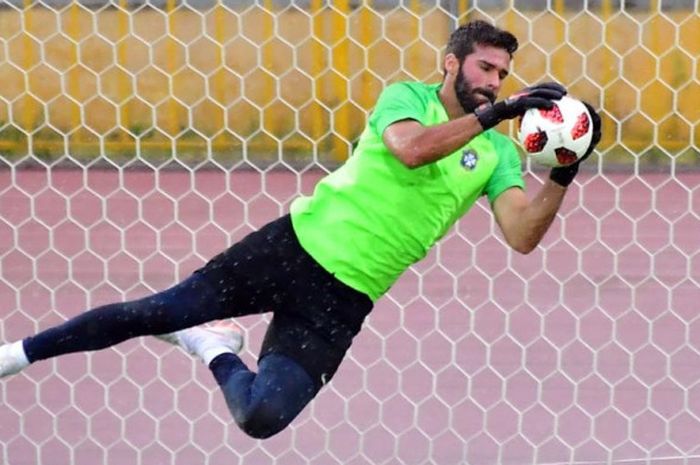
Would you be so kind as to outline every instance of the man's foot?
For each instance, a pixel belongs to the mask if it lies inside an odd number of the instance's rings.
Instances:
[[[17,342],[5,344],[0,346],[0,378],[17,373],[29,365],[29,364],[22,345],[22,341],[17,341]]]
[[[215,324],[210,326],[201,326],[193,327],[171,333],[156,335],[157,338],[169,343],[180,347],[188,353],[198,356],[208,366],[211,361],[217,356],[224,353],[230,353],[237,354],[242,350],[243,344],[243,337],[242,330],[236,324],[226,321],[220,321]]]

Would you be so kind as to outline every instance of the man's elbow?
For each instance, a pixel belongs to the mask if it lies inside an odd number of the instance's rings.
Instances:
[[[410,169],[418,168],[424,165],[425,163],[419,152],[408,149],[403,150],[398,150],[394,151],[395,157],[405,166]]]
[[[411,156],[413,157],[409,157],[402,159],[403,164],[410,169],[415,169],[420,167],[424,165],[425,163],[421,158],[416,156]]]
[[[517,240],[509,241],[509,244],[512,249],[521,254],[526,255],[534,251],[540,241],[522,240]]]

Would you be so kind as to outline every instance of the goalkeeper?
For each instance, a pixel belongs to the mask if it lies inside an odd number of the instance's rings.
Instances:
[[[381,94],[353,154],[344,165],[318,182],[312,196],[295,199],[288,213],[228,248],[182,282],[162,292],[134,301],[106,305],[83,313],[62,324],[16,342],[0,346],[0,377],[15,373],[32,363],[71,352],[99,350],[138,336],[157,335],[199,357],[210,367],[236,423],[251,437],[266,438],[284,429],[332,377],[374,304],[410,265],[418,261],[479,198],[486,195],[506,243],[521,254],[535,249],[555,217],[567,189],[577,173],[580,162],[552,170],[547,181],[531,199],[525,194],[521,162],[512,141],[492,128],[500,122],[520,116],[529,108],[548,108],[567,91],[555,82],[536,85],[500,101],[496,99],[518,45],[515,36],[480,20],[458,27],[451,35],[445,50],[443,82],[436,84],[406,82],[391,84]],[[231,322],[199,327],[206,322],[272,311],[272,318],[259,353],[257,373],[250,370],[236,354],[242,347],[242,334]],[[600,137],[600,118],[590,107],[595,135],[586,156],[591,153]]]

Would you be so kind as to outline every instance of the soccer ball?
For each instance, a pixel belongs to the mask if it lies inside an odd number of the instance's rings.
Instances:
[[[585,154],[591,142],[593,131],[591,117],[585,105],[579,100],[565,95],[561,100],[554,101],[554,106],[550,109],[528,109],[519,120],[518,129],[518,138],[527,155],[541,165],[552,167],[566,166],[575,162]]]

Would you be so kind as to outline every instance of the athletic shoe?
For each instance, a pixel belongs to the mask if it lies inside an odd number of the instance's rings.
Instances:
[[[225,321],[221,321],[209,326],[201,326],[193,327],[171,333],[156,335],[157,338],[174,345],[177,345],[190,354],[198,356],[207,366],[217,356],[224,353],[230,353],[237,354],[242,350],[243,344],[243,335],[241,329],[234,323]]]
[[[24,352],[22,341],[17,341],[17,342],[5,344],[0,347],[0,378],[17,373],[29,365],[29,363]]]

